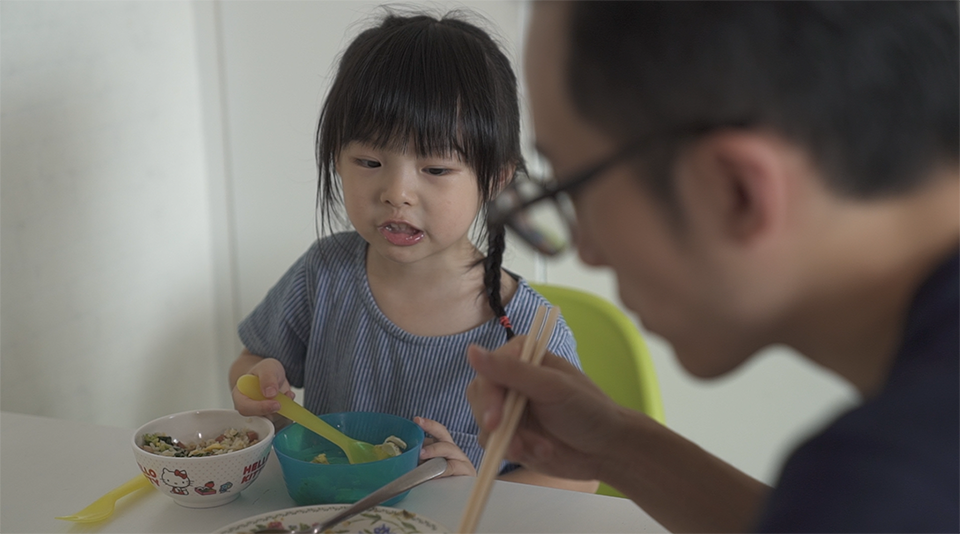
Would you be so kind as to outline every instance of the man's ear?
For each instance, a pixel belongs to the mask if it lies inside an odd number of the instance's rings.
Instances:
[[[732,244],[751,246],[781,229],[786,219],[786,194],[795,165],[795,155],[787,143],[772,134],[750,131],[721,131],[706,136],[685,152],[678,165],[678,194],[682,197],[688,219],[692,222],[699,222],[708,233]]]

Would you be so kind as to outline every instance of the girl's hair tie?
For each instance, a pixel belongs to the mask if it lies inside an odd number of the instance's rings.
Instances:
[[[512,330],[512,325],[509,319],[506,315],[502,315],[499,319],[500,324],[505,328],[509,330]]]

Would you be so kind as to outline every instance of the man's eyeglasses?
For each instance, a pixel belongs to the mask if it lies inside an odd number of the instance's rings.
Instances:
[[[503,225],[513,230],[526,242],[540,253],[551,256],[561,253],[571,245],[576,235],[576,219],[570,195],[578,189],[614,166],[646,149],[655,141],[665,140],[676,142],[684,138],[697,137],[718,129],[727,128],[740,130],[753,127],[756,122],[749,120],[691,124],[670,129],[662,134],[642,136],[634,142],[625,144],[621,149],[604,160],[566,180],[525,178],[515,180],[499,195],[487,204],[487,219],[490,224]]]
[[[521,178],[516,180],[487,205],[487,217],[490,224],[503,225],[513,230],[529,245],[544,255],[556,255],[568,249],[576,234],[576,219],[570,195],[585,184],[638,151],[637,144],[631,144],[628,148],[620,150],[601,162],[561,183],[554,179]]]

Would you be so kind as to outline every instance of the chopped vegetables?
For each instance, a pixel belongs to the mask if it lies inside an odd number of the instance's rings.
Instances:
[[[151,434],[147,433],[142,436],[143,444],[140,448],[149,453],[172,457],[199,457],[219,455],[243,449],[259,442],[259,436],[255,431],[249,430],[242,431],[232,428],[225,431],[215,438],[205,440],[195,443],[184,444],[163,433]]]
[[[391,435],[380,445],[376,445],[375,448],[379,449],[387,454],[391,457],[398,456],[407,448],[407,444],[398,437]]]

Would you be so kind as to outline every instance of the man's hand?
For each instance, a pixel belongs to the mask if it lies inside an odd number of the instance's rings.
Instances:
[[[608,397],[585,375],[566,361],[552,354],[546,354],[540,366],[519,362],[522,345],[522,336],[518,336],[493,353],[476,346],[468,348],[468,360],[478,375],[468,387],[467,396],[475,417],[481,429],[480,442],[485,444],[490,434],[501,422],[506,389],[515,389],[528,397],[527,410],[508,448],[507,458],[547,475],[584,480],[599,478],[602,463],[607,460],[608,445],[622,433],[618,425],[622,409]]]

